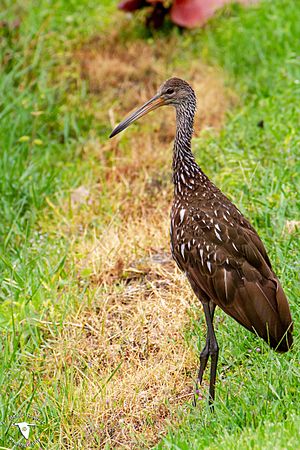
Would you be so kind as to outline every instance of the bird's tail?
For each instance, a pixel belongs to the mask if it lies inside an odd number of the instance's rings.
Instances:
[[[226,308],[222,308],[243,326],[258,335],[268,343],[275,351],[282,352],[288,351],[292,345],[293,341],[292,333],[293,329],[293,324],[288,301],[280,284],[276,277],[273,279],[264,280],[264,282],[245,282],[244,287],[239,290],[233,303]]]
[[[281,324],[281,333],[282,335],[279,341],[275,343],[275,346],[271,345],[270,341],[270,346],[279,352],[285,352],[289,350],[293,343],[293,338],[292,334],[293,330],[293,324],[289,306],[288,301],[282,288],[278,280],[276,278],[277,286],[276,293],[276,297],[277,303],[279,320]]]

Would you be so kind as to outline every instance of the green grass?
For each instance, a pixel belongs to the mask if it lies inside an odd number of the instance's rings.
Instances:
[[[42,380],[44,375],[28,373],[26,364],[45,340],[35,319],[62,321],[69,308],[73,307],[75,300],[80,302],[84,286],[78,287],[71,260],[65,268],[68,243],[56,238],[54,229],[45,234],[40,228],[48,198],[55,202],[55,196],[69,195],[69,191],[83,180],[78,175],[81,158],[79,144],[84,141],[90,126],[90,116],[81,114],[78,107],[85,93],[83,88],[71,102],[69,94],[77,76],[67,72],[59,78],[58,67],[64,64],[74,46],[104,26],[112,7],[109,3],[92,6],[92,2],[46,1],[11,2],[7,0],[2,7],[0,18],[9,25],[0,28],[0,46],[2,71],[0,81],[0,133],[1,141],[0,174],[1,217],[0,224],[0,303],[1,349],[2,356],[0,364],[0,417],[2,432],[0,445],[12,446],[9,436],[13,433],[16,440],[21,437],[16,430],[7,427],[12,421],[23,421],[27,414],[38,415],[43,422],[43,434],[41,438],[47,449],[56,439],[55,448],[60,448],[58,442],[60,415],[60,403],[55,396],[55,386],[47,386]],[[89,30],[85,25],[85,20],[89,21]],[[20,25],[13,25],[16,19]],[[64,289],[69,282],[70,289]],[[42,389],[42,398],[38,393]]]
[[[45,333],[36,320],[45,319],[62,322],[84,297],[86,285],[78,285],[73,259],[68,254],[68,240],[58,238],[52,225],[45,234],[47,216],[51,219],[48,203],[55,204],[58,198],[68,198],[71,190],[90,179],[90,167],[99,164],[95,156],[83,157],[82,147],[92,130],[104,142],[110,128],[107,123],[98,123],[92,112],[79,108],[88,94],[68,60],[73,49],[95,34],[102,34],[110,22],[110,15],[114,10],[113,2],[76,1],[58,0],[54,2],[29,0],[12,2],[7,0],[1,10],[0,20],[6,20],[11,26],[0,28],[0,46],[3,68],[0,80],[0,134],[1,140],[0,173],[1,216],[0,225],[0,316],[2,356],[0,363],[0,418],[2,430],[1,448],[11,448],[10,436],[19,437],[8,425],[16,414],[21,419],[35,411],[43,422],[40,437],[44,448],[62,448],[60,424],[70,412],[64,407],[66,398],[72,397],[72,370],[65,372],[66,382],[49,383],[42,372],[31,374],[25,369],[28,362],[56,331],[54,326]],[[194,142],[197,160],[218,186],[231,196],[256,227],[265,242],[274,266],[289,297],[295,324],[295,346],[288,355],[277,355],[227,317],[219,324],[217,334],[221,349],[215,414],[211,415],[202,402],[195,411],[186,406],[179,429],[172,429],[157,448],[192,449],[210,448],[239,449],[293,449],[299,447],[299,340],[298,335],[299,311],[299,237],[284,230],[286,220],[299,220],[300,130],[300,61],[299,57],[300,9],[288,0],[265,1],[253,8],[232,7],[229,14],[221,14],[202,30],[183,32],[177,59],[187,66],[191,58],[199,58],[222,67],[227,74],[228,84],[235,89],[241,99],[238,107],[229,114],[226,125],[219,135],[208,131]],[[141,36],[141,25],[135,21],[129,33]],[[13,28],[12,23],[18,17],[21,26]],[[256,126],[263,119],[264,129]],[[113,207],[107,198],[107,210]],[[197,336],[199,329],[195,323],[194,332]],[[61,66],[67,67],[60,77]],[[259,345],[261,352],[253,351]]]

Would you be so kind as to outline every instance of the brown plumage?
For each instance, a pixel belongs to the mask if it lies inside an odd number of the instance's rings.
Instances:
[[[157,95],[118,125],[112,133],[111,137],[123,130],[132,122],[150,111],[162,105],[173,105],[176,110],[176,133],[173,156],[174,201],[171,213],[171,252],[179,267],[186,275],[194,292],[203,304],[208,331],[205,347],[201,353],[198,380],[200,385],[209,356],[211,356],[210,403],[214,401],[218,347],[213,326],[214,312],[216,305],[250,331],[255,333],[265,340],[271,347],[280,352],[288,351],[292,344],[292,320],[288,302],[280,283],[274,272],[263,244],[255,230],[230,200],[212,183],[195,162],[191,149],[191,141],[193,130],[193,123],[196,106],[196,99],[193,89],[184,81],[177,78],[171,78],[162,85]]]

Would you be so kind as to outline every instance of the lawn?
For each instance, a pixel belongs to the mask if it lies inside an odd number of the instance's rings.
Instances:
[[[183,32],[169,26],[153,34],[144,29],[141,15],[130,19],[117,10],[113,1],[5,0],[0,15],[1,91],[0,122],[1,150],[0,156],[1,232],[0,269],[1,382],[0,395],[0,449],[18,448],[25,442],[14,422],[36,422],[29,439],[38,439],[40,448],[55,449],[83,448],[232,449],[294,449],[299,447],[299,293],[300,57],[299,52],[300,10],[289,0],[263,1],[247,10],[235,5],[217,14],[204,29]],[[199,353],[206,333],[202,311],[186,282],[170,260],[168,235],[169,207],[172,198],[171,157],[174,122],[172,111],[156,111],[111,142],[107,139],[112,128],[130,110],[152,95],[162,81],[173,74],[189,80],[197,92],[199,105],[193,149],[201,168],[238,206],[258,230],[289,299],[295,325],[294,348],[287,354],[279,355],[218,310],[216,324],[220,353],[215,414],[207,409],[207,377],[196,409],[190,406]]]

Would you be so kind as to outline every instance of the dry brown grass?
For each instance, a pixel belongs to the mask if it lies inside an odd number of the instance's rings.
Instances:
[[[80,61],[81,75],[88,83],[90,93],[100,96],[110,108],[111,120],[114,121],[114,111],[122,117],[130,110],[150,98],[155,92],[160,84],[169,77],[174,76],[182,77],[191,83],[196,92],[198,99],[198,113],[196,117],[196,131],[208,127],[220,128],[224,120],[224,116],[229,107],[236,101],[236,97],[232,92],[225,88],[222,73],[216,69],[206,65],[199,61],[176,61],[181,44],[180,37],[173,37],[162,39],[157,39],[153,42],[146,42],[142,40],[135,40],[121,41],[119,35],[116,33],[109,36],[106,40],[95,39],[89,43],[77,53],[76,58]],[[168,110],[165,117],[167,124],[160,133],[163,139],[167,138],[169,142],[173,137],[173,129],[169,126],[173,112]],[[156,117],[152,115],[149,121],[156,123]],[[103,118],[103,111],[97,111],[98,116]],[[159,120],[158,124],[162,125],[163,121]],[[180,51],[184,55],[184,49]]]
[[[116,231],[111,230],[109,236],[119,243],[113,250],[98,244],[90,261],[94,266],[96,275],[91,286],[93,292],[91,304],[83,307],[67,323],[59,340],[48,349],[45,364],[52,372],[51,377],[62,380],[67,367],[72,367],[74,374],[72,391],[75,399],[75,416],[69,417],[65,434],[69,442],[79,442],[87,448],[102,448],[106,442],[113,448],[142,448],[145,441],[149,445],[154,444],[164,430],[170,417],[180,403],[188,400],[192,394],[192,381],[196,368],[196,361],[193,349],[185,342],[184,333],[191,318],[191,291],[167,256],[162,253],[154,253],[127,266],[119,256],[134,246],[138,236],[125,236],[127,240],[115,235]],[[92,433],[82,433],[89,423],[89,431],[95,430],[98,441],[94,440]],[[102,261],[109,255],[109,264],[101,274]]]
[[[53,207],[55,221],[59,223],[61,232],[72,242],[72,257],[76,264],[79,284],[88,278],[89,286],[85,301],[74,315],[68,319],[59,338],[51,341],[45,350],[44,370],[48,378],[63,379],[66,371],[72,370],[72,397],[64,411],[74,411],[63,424],[65,448],[103,448],[106,443],[113,448],[148,448],[158,441],[170,419],[175,423],[177,406],[191,398],[198,357],[185,339],[185,331],[200,312],[192,303],[198,304],[186,281],[171,260],[169,252],[169,208],[172,195],[170,141],[173,136],[173,112],[165,111],[147,119],[152,122],[151,133],[128,131],[126,148],[120,146],[120,137],[103,145],[93,139],[84,146],[83,155],[93,153],[98,164],[91,168],[97,181],[93,186],[82,186],[71,194],[71,202]],[[111,122],[152,95],[159,83],[175,71],[171,63],[177,44],[173,38],[168,42],[163,41],[154,46],[143,42],[121,44],[115,36],[104,42],[95,41],[76,54],[80,61],[82,76],[88,80],[91,93],[101,96],[105,110],[95,113],[107,118],[108,105],[120,97],[119,104],[109,111]],[[220,73],[195,61],[187,70],[176,68],[175,73],[188,79],[194,86],[200,99],[197,119],[205,126],[221,127],[225,113],[234,98],[225,91]],[[105,203],[111,206],[108,214]]]

